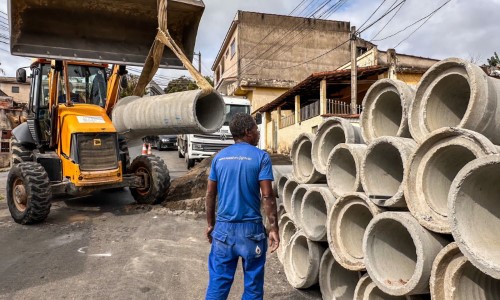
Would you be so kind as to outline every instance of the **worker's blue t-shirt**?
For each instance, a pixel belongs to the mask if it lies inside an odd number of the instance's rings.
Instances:
[[[260,186],[259,181],[266,180],[273,180],[272,167],[271,161],[269,155],[256,147],[244,142],[240,142],[230,146],[220,151],[214,158],[212,162],[209,178],[211,180],[217,182],[218,204],[217,221],[228,222],[257,221],[262,220],[260,209]]]

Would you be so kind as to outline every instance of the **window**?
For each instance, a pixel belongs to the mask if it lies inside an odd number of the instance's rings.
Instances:
[[[357,56],[359,56],[367,52],[367,48],[365,47],[357,47]]]
[[[12,86],[11,90],[13,94],[14,93],[19,93],[19,86]]]
[[[228,58],[229,54],[229,49],[227,49],[225,55],[226,58]]]
[[[230,48],[231,50],[231,58],[235,55],[236,49],[235,39],[233,39],[233,42],[232,40]]]

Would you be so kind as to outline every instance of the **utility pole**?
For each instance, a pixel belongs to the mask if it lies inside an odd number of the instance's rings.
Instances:
[[[200,73],[200,74],[202,73],[201,68],[201,51],[198,53],[195,52],[194,55],[198,55],[198,70]]]
[[[350,46],[351,50],[351,114],[354,114],[353,115],[357,113],[357,53],[356,38],[357,40],[356,33],[356,27],[352,25],[351,30]]]

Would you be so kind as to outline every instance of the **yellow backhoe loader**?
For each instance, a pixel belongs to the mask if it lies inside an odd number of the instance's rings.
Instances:
[[[180,112],[175,122],[167,122],[162,110],[168,110],[183,97],[168,99],[167,104],[162,104],[164,99],[134,97],[124,100],[124,105],[151,103],[148,106],[164,105],[155,111],[163,123],[157,128],[152,128],[148,120],[142,120],[144,113],[136,111],[135,121],[145,124],[123,128],[119,132],[111,119],[128,119],[121,114],[132,113],[125,107],[114,115],[113,111],[119,104],[119,87],[125,84],[126,65],[143,66],[154,41],[158,26],[158,0],[110,0],[88,1],[64,0],[9,0],[8,4],[11,35],[11,54],[37,58],[31,65],[31,86],[28,121],[13,129],[12,147],[12,165],[7,182],[7,199],[10,212],[15,221],[22,224],[31,224],[45,220],[49,213],[52,198],[61,195],[78,196],[88,194],[96,190],[129,187],[136,202],[151,204],[163,200],[170,184],[169,172],[164,162],[156,156],[140,155],[130,163],[126,137],[139,138],[141,134],[159,129],[158,134],[169,132],[182,132],[186,127]],[[204,8],[202,0],[168,0],[168,32],[191,60],[197,31]],[[206,117],[210,104],[195,94],[189,94],[195,121],[205,131],[217,131],[218,122]],[[183,64],[172,51],[166,48],[160,62],[161,67],[182,69]],[[18,81],[26,82],[26,71],[19,69],[17,73]]]

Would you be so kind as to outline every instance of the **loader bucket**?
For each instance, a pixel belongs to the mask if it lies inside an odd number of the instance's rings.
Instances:
[[[113,63],[142,66],[148,54],[157,33],[158,23],[157,0],[8,0],[11,54],[31,57]],[[168,0],[168,9],[167,16],[169,32],[191,61],[192,60],[199,23],[204,10],[204,3],[200,0]],[[161,62],[160,67],[182,69],[182,63],[166,46]]]

